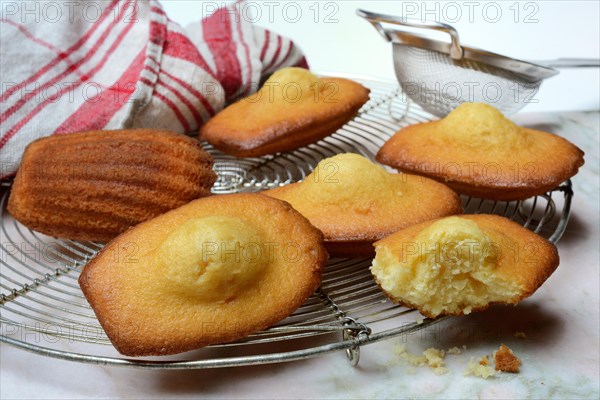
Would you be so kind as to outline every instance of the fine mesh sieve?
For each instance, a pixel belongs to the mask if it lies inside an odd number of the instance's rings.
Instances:
[[[356,10],[358,15],[368,20],[386,40],[392,42],[395,71],[403,90],[409,98],[434,115],[441,117],[445,116],[460,104],[466,102],[481,102],[490,104],[507,115],[513,114],[533,100],[543,80],[560,73],[551,66],[565,67],[599,67],[599,60],[571,59],[561,59],[540,64],[519,60],[478,49],[461,45],[459,40],[458,33],[451,25],[435,22],[422,22],[404,18],[373,13],[362,10]],[[407,27],[444,32],[450,36],[450,43],[433,39],[406,31]],[[381,23],[394,24],[394,28],[384,28]]]

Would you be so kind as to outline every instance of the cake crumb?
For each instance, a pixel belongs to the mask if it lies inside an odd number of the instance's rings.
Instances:
[[[516,337],[514,338],[521,339],[526,339],[527,337],[525,333],[523,332],[515,332],[514,336]]]
[[[411,365],[414,366],[423,366],[427,365],[427,361],[426,357],[421,355],[421,356],[410,353],[405,353],[401,356]]]
[[[445,359],[445,351],[434,348],[430,348],[423,352],[423,354],[427,360],[427,365],[432,368],[437,375],[442,375],[448,373],[449,371],[445,366],[444,357]]]
[[[521,360],[515,356],[511,349],[506,346],[505,344],[501,344],[500,348],[494,353],[495,369],[498,371],[515,373],[519,373],[519,368],[522,364]]]
[[[430,367],[435,368],[444,366],[444,362],[445,352],[442,350],[437,349],[432,347],[424,351],[423,354],[427,359],[427,363]]]
[[[519,372],[519,367],[523,364],[505,344],[501,344],[500,348],[493,354],[495,364],[495,368],[490,365],[491,361],[488,355],[481,356],[478,360],[471,356],[466,369],[463,373],[464,376],[472,375],[486,379],[496,375],[496,371],[507,372]],[[418,367],[427,366],[433,369],[435,374],[442,375],[451,372],[445,365],[445,358],[447,354],[459,355],[467,348],[466,344],[462,346],[462,350],[457,346],[450,348],[446,351],[432,347],[424,351],[421,355],[409,353],[406,348],[405,344],[394,345],[394,352],[407,362],[411,367],[406,372],[413,375],[416,371],[414,367]]]
[[[401,357],[411,365],[414,366],[423,366],[427,364],[427,360],[425,356],[421,356],[410,353],[406,350],[406,345],[402,344],[395,347],[395,353]]]
[[[393,346],[393,350],[395,354],[400,355],[406,352],[406,345],[404,344],[396,344]]]
[[[438,368],[434,368],[434,373],[437,375],[443,375],[448,373],[449,371],[449,369],[444,367],[436,367]]]
[[[394,351],[397,354],[409,364],[414,367],[423,366],[428,366],[433,369],[436,374],[441,375],[448,373],[450,371],[445,366],[444,359],[445,351],[434,348],[430,348],[426,350],[420,355],[409,353],[406,349],[406,345],[402,344],[402,345],[395,346]]]
[[[483,365],[479,362],[475,362],[474,357],[471,357],[466,369],[463,373],[464,376],[470,376],[468,375],[478,376],[487,379],[492,376],[496,375],[496,371],[491,366],[487,365]]]

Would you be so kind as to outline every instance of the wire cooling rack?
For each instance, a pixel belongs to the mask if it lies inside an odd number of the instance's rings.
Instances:
[[[273,327],[235,342],[214,346],[174,356],[126,358],[117,353],[104,333],[77,284],[77,278],[82,268],[103,245],[96,243],[56,239],[32,231],[15,221],[6,210],[10,182],[3,182],[0,195],[1,220],[0,263],[0,340],[25,350],[47,356],[80,362],[151,369],[188,369],[226,367],[272,363],[303,359],[334,351],[345,351],[351,364],[358,364],[361,346],[399,335],[409,335],[439,321],[424,318],[416,311],[395,305],[386,299],[374,282],[369,271],[370,259],[333,259],[326,267],[321,287],[294,313]],[[321,159],[343,152],[356,152],[371,159],[384,142],[402,126],[432,120],[432,116],[405,99],[397,84],[350,76],[371,89],[371,98],[354,119],[328,138],[292,152],[258,158],[238,159],[223,154],[208,146],[207,150],[213,154],[219,179],[213,188],[214,193],[252,192],[275,187],[301,180],[310,173]],[[524,201],[500,202],[462,197],[465,213],[491,213],[506,216],[553,242],[558,241],[566,228],[572,194],[571,183],[567,181],[551,192]]]

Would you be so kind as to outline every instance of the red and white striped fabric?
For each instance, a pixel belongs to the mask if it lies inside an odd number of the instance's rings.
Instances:
[[[307,66],[302,54],[292,41],[251,24],[239,15],[238,8],[233,3],[185,29],[168,19],[157,0],[113,0],[97,2],[10,2],[11,7],[3,6],[1,23],[0,98],[0,158],[2,178],[14,174],[27,144],[40,137],[86,130],[146,127],[166,129],[183,133],[195,131],[229,101],[255,90],[262,77],[284,66]]]

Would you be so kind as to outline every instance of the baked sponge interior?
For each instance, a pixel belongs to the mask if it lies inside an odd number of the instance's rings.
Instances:
[[[386,294],[395,302],[419,309],[425,316],[453,315],[468,314],[475,310],[482,309],[495,302],[517,303],[523,290],[518,283],[497,271],[501,256],[501,250],[479,227],[474,221],[456,217],[448,217],[435,222],[419,232],[410,239],[404,238],[400,241],[391,242],[384,239],[376,244],[376,255],[371,270],[377,282]]]

